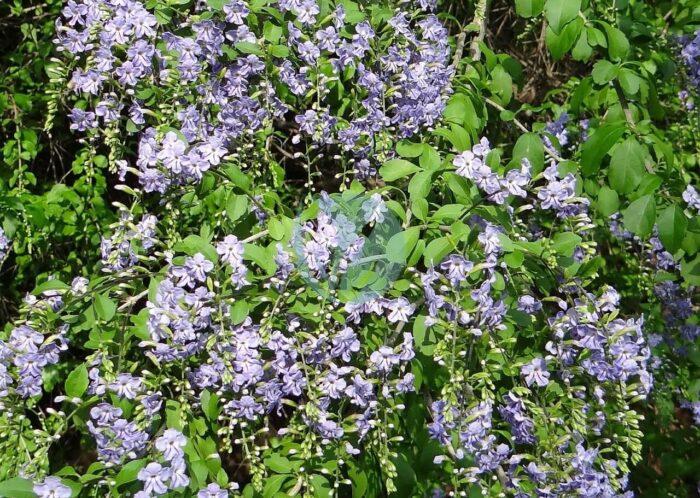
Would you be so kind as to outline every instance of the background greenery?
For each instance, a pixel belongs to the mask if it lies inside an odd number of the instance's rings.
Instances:
[[[697,0],[664,1],[492,0],[482,16],[471,2],[442,2],[439,9],[451,30],[453,48],[480,53],[476,61],[462,61],[455,81],[456,91],[445,114],[446,122],[426,140],[459,148],[483,135],[516,158],[521,150],[537,149],[544,162],[544,151],[536,134],[565,112],[570,117],[570,144],[560,147],[555,141],[552,147],[581,179],[582,192],[593,201],[599,252],[591,269],[600,284],[609,283],[620,291],[627,314],[645,314],[649,329],[663,329],[663,308],[653,294],[653,285],[663,279],[676,279],[691,290],[700,283],[700,226],[697,215],[686,220],[681,195],[687,184],[698,185],[700,105],[689,111],[677,96],[680,90],[691,89],[678,55],[677,35],[694,33],[700,26],[700,6]],[[11,0],[0,5],[0,146],[0,223],[13,242],[10,254],[0,268],[0,323],[9,323],[17,316],[23,295],[51,275],[68,282],[74,275],[91,275],[99,259],[99,241],[118,216],[112,202],[125,199],[123,193],[113,190],[117,177],[108,171],[107,150],[95,155],[68,127],[61,75],[53,69],[55,22],[64,3],[59,0]],[[670,360],[674,367],[661,370],[651,402],[635,408],[643,413],[641,461],[632,468],[632,487],[639,496],[696,496],[700,469],[698,429],[689,412],[681,407],[682,399],[698,400],[700,353],[696,344],[688,355]],[[404,443],[399,471],[400,489],[409,494],[430,478],[430,456],[415,450],[429,445],[421,411],[408,411],[405,423],[413,439]],[[660,239],[681,265],[677,274],[654,271],[643,246],[657,223]],[[625,227],[639,237],[637,244],[622,242],[610,233],[610,216],[619,211]],[[198,192],[205,214],[218,212],[216,194],[203,188]],[[293,189],[286,189],[271,204],[292,205],[298,197]],[[283,174],[290,185],[298,185],[297,165],[288,164]],[[421,185],[414,181],[411,202],[420,204]],[[55,461],[80,460],[55,449]],[[62,384],[70,368],[55,372],[55,384]],[[590,121],[587,140],[582,140],[581,119]],[[204,216],[200,212],[182,215],[196,221]]]

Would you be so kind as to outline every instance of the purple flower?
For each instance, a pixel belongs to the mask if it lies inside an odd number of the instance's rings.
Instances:
[[[0,264],[4,260],[11,246],[11,240],[6,236],[4,231],[2,227],[0,227]]]
[[[535,358],[529,363],[525,365],[521,368],[521,375],[525,376],[525,381],[529,388],[533,383],[541,387],[548,386],[550,374],[547,370],[547,362],[542,358]]]
[[[140,401],[143,406],[147,415],[152,416],[159,412],[161,408],[162,404],[162,395],[159,393],[155,393],[145,397]]]
[[[138,394],[141,390],[143,386],[143,380],[139,377],[135,377],[130,374],[124,373],[118,375],[115,381],[109,384],[109,389],[116,393],[120,398],[135,399]]]
[[[227,498],[230,496],[226,490],[222,490],[220,486],[215,483],[211,483],[204,489],[199,491],[196,498]]]
[[[244,418],[250,420],[255,420],[258,416],[264,412],[263,407],[260,403],[256,402],[252,396],[246,395],[239,400],[232,400],[231,405],[236,411],[235,416],[239,418]]]
[[[144,483],[144,490],[146,493],[150,493],[158,495],[164,494],[168,491],[168,487],[165,483],[169,481],[171,473],[171,469],[162,467],[158,462],[151,462],[139,471],[136,478]]]
[[[183,457],[179,456],[171,461],[170,471],[170,478],[169,487],[173,489],[184,487],[188,485],[190,481],[189,477],[186,472],[187,468]]]
[[[167,429],[155,442],[155,447],[162,453],[164,458],[169,461],[183,456],[184,454],[183,449],[187,441],[186,437],[180,432],[174,429]]]
[[[415,310],[415,306],[411,304],[406,298],[401,297],[391,301],[387,304],[387,309],[389,312],[388,319],[392,324],[400,321],[404,322],[408,322],[411,316]]]
[[[372,383],[363,378],[357,373],[353,378],[352,383],[347,387],[346,392],[347,395],[350,399],[351,403],[361,407],[366,407],[373,398],[374,400],[374,389]]]
[[[700,196],[694,186],[688,185],[682,195],[683,200],[687,203],[690,208],[696,210],[700,215]]]
[[[45,478],[42,482],[33,485],[33,490],[39,498],[70,498],[72,494],[72,489],[63,484],[59,478],[51,476]]]
[[[474,266],[472,262],[459,255],[451,255],[446,257],[441,264],[440,267],[443,271],[454,288],[455,287],[459,287],[466,279]]]
[[[373,352],[370,356],[370,361],[374,369],[383,374],[388,374],[393,368],[393,367],[399,363],[399,358],[389,346],[381,346],[378,350]]]
[[[226,20],[231,23],[239,25],[244,24],[246,18],[250,12],[246,4],[243,0],[230,0],[223,6],[223,10],[226,15]]]
[[[333,338],[332,343],[331,355],[335,357],[341,357],[344,361],[348,362],[351,360],[352,354],[358,352],[360,349],[360,343],[354,331],[349,327],[345,327]]]
[[[533,297],[529,295],[525,295],[518,298],[518,302],[517,309],[525,313],[532,314],[536,313],[542,309],[542,305],[540,301]]]

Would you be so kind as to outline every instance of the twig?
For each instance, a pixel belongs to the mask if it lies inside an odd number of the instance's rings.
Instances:
[[[457,71],[458,64],[462,58],[464,48],[466,41],[466,31],[461,31],[457,38],[456,48],[452,63],[452,69],[453,69],[451,77],[453,79]]]
[[[488,4],[489,0],[479,0],[478,4],[476,5],[473,23],[479,27],[478,33],[472,41],[471,44],[471,54],[473,60],[479,60],[481,56],[480,44],[485,38],[486,29],[488,14]]]
[[[614,81],[614,87],[627,121],[633,131],[637,130],[636,129],[636,124],[633,117],[631,109],[629,108],[629,104],[620,85],[618,81]]]
[[[249,243],[268,235],[269,231],[267,229],[260,232],[245,239],[241,240],[241,243]]]
[[[118,309],[119,311],[123,311],[131,306],[141,299],[143,297],[148,294],[149,290],[150,289],[146,289],[134,296],[129,297]]]
[[[545,152],[552,158],[558,162],[565,160],[559,156],[556,152],[547,146],[543,144]],[[484,98],[485,102],[493,107],[498,110],[502,112],[506,110],[505,108],[496,102],[488,98]],[[525,133],[529,133],[530,131],[525,125],[515,118],[513,118],[513,121],[518,128]]]

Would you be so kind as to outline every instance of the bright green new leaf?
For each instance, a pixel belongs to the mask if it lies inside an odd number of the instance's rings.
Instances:
[[[554,33],[559,34],[566,25],[578,16],[581,5],[581,0],[547,0],[544,9],[545,15],[550,26]]]
[[[31,480],[18,477],[14,477],[0,483],[0,496],[8,498],[34,498],[37,496],[33,491],[33,483]]]
[[[674,253],[680,248],[686,233],[688,225],[688,220],[683,211],[678,205],[672,204],[659,213],[657,221],[657,225],[659,233],[659,237],[664,246],[669,252]]]
[[[544,149],[541,138],[536,133],[526,133],[518,139],[513,150],[513,160],[519,168],[522,159],[527,158],[532,166],[533,176],[542,171],[544,163]]]
[[[617,76],[618,72],[618,67],[614,65],[610,62],[606,60],[598,60],[595,64],[592,70],[592,76],[595,83],[600,84],[605,84],[613,80]]]
[[[410,162],[403,159],[391,159],[383,164],[380,168],[379,171],[380,176],[387,182],[391,182],[410,175],[421,170],[418,166]]]
[[[634,190],[640,183],[645,173],[644,160],[646,152],[643,146],[634,138],[630,137],[614,149],[611,159],[608,176],[610,184],[618,193],[624,194],[628,194]]]
[[[85,364],[83,363],[70,372],[65,381],[65,391],[68,396],[75,397],[80,397],[86,391],[89,384],[89,378],[87,369]]]
[[[553,238],[553,244],[552,246],[556,252],[567,257],[571,257],[576,247],[580,244],[582,240],[580,236],[572,232],[564,232],[562,233],[557,233]]]
[[[233,194],[228,197],[226,207],[226,211],[228,218],[229,216],[230,221],[235,222],[245,214],[246,214],[248,207],[248,198],[244,195],[239,195]]]
[[[619,197],[616,191],[606,186],[602,186],[598,193],[597,208],[603,217],[607,217],[615,213],[619,210]]]
[[[420,235],[420,229],[417,227],[411,227],[406,230],[393,235],[388,241],[386,250],[387,258],[390,262],[402,264],[406,262],[409,256],[416,246]]]
[[[629,42],[625,34],[619,29],[608,24],[603,24],[606,32],[608,44],[608,53],[612,60],[621,60],[625,58],[630,48]]]
[[[605,124],[598,128],[582,146],[581,163],[582,171],[585,175],[589,175],[598,171],[603,158],[624,133],[626,128],[623,122],[615,122]]]
[[[117,307],[115,303],[107,296],[103,294],[99,294],[95,297],[94,306],[95,310],[98,317],[105,321],[111,320],[114,316],[116,312]]]
[[[626,228],[635,234],[641,237],[645,237],[651,233],[654,224],[656,220],[656,209],[655,200],[652,195],[646,195],[629,204],[631,205],[622,212],[624,224]]]
[[[547,27],[545,40],[553,58],[557,60],[561,59],[575,44],[583,28],[583,20],[578,18],[565,26],[559,33],[555,32],[551,27]]]
[[[527,18],[534,17],[542,13],[544,5],[544,0],[515,0],[515,5],[516,13],[521,16]]]

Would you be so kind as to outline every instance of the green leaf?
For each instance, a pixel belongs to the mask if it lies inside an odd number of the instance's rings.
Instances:
[[[220,410],[218,402],[219,400],[219,396],[211,393],[206,389],[202,391],[200,398],[202,409],[205,416],[212,422],[216,422],[219,415]]]
[[[624,68],[620,70],[618,78],[620,85],[626,94],[630,96],[634,95],[639,91],[641,80],[637,73],[628,68]]]
[[[696,286],[700,285],[700,255],[691,261],[683,261],[681,267],[681,273],[684,279],[691,285]]]
[[[94,303],[94,307],[98,317],[106,321],[111,320],[114,316],[116,312],[117,307],[115,303],[107,296],[103,294],[98,294],[95,299]]]
[[[515,0],[515,5],[516,13],[521,16],[527,18],[534,17],[542,13],[544,5],[544,0]]]
[[[618,193],[627,194],[633,191],[640,183],[645,173],[644,160],[646,153],[644,148],[635,138],[631,137],[615,148],[611,158],[608,176],[610,184]]]
[[[250,243],[246,243],[244,246],[244,259],[252,261],[262,268],[268,275],[272,275],[276,269],[276,265],[273,258],[267,249],[263,247]]]
[[[675,253],[680,247],[685,236],[688,225],[688,221],[682,209],[677,204],[672,204],[659,213],[657,224],[660,239],[666,249],[671,253]]]
[[[239,299],[231,308],[231,319],[234,324],[240,324],[248,317],[250,312],[250,308],[247,302]]]
[[[630,46],[627,38],[622,31],[606,23],[604,26],[606,32],[608,43],[608,52],[611,59],[616,60],[620,60],[624,59],[629,51]]]
[[[591,74],[595,83],[600,84],[605,84],[613,80],[617,76],[618,72],[618,67],[614,65],[610,62],[606,60],[600,60],[595,63]]]
[[[571,257],[575,249],[582,241],[581,237],[571,232],[565,232],[554,234],[552,248],[558,253],[567,257]]]
[[[407,140],[404,140],[399,142],[396,146],[396,151],[399,156],[406,158],[414,158],[419,156],[423,153],[424,149],[424,144],[420,143],[414,143]]]
[[[542,171],[544,163],[544,149],[542,141],[538,135],[534,133],[527,133],[518,138],[513,151],[513,160],[519,167],[522,158],[527,158],[532,166],[534,176],[541,171]]]
[[[247,54],[253,54],[261,56],[265,54],[260,47],[256,44],[250,42],[242,41],[235,44],[235,48],[241,52]]]
[[[268,225],[268,229],[271,237],[276,240],[280,240],[283,239],[287,232],[284,224],[278,217],[274,217],[269,219]]]
[[[524,255],[522,251],[517,250],[506,254],[503,258],[508,267],[513,268],[520,268],[524,261]]]
[[[544,9],[545,15],[551,29],[558,35],[566,25],[578,16],[581,5],[581,0],[547,0]]]
[[[277,475],[272,475],[265,480],[265,482],[262,494],[263,498],[271,498],[281,489],[283,485],[291,476],[287,474],[275,474]]]
[[[408,188],[411,200],[415,201],[419,199],[424,198],[429,194],[432,186],[432,171],[422,171],[413,177],[409,183]]]
[[[603,217],[607,217],[615,213],[619,210],[619,197],[616,191],[606,186],[602,186],[598,193],[597,209]]]
[[[273,44],[277,43],[282,35],[283,31],[281,27],[274,24],[269,21],[264,22],[263,32],[264,38],[269,42]]]
[[[427,267],[438,265],[455,247],[452,241],[447,237],[442,237],[433,240],[428,244],[423,254],[424,262]]]
[[[15,477],[0,483],[0,497],[9,498],[36,498],[37,495],[33,492],[33,484],[31,480],[25,479],[19,477]]]
[[[274,57],[281,58],[286,58],[288,57],[290,52],[288,47],[283,45],[274,45],[270,48],[270,52]]]
[[[626,228],[635,234],[641,237],[645,237],[651,233],[656,217],[656,209],[655,200],[652,195],[646,195],[629,204],[631,205],[622,212],[624,224]]]
[[[140,459],[131,461],[122,466],[121,469],[115,478],[115,487],[131,482],[135,481],[137,478],[138,472],[146,465],[147,461],[146,459]]]
[[[582,61],[586,61],[592,56],[593,50],[591,46],[588,41],[587,30],[582,30],[577,42],[573,48],[572,52],[572,56],[574,60]]]
[[[226,211],[228,218],[229,216],[230,221],[235,222],[245,214],[246,214],[248,207],[248,198],[244,195],[240,195],[232,194],[228,199],[226,205]]]
[[[287,458],[283,456],[276,453],[274,453],[268,457],[264,459],[265,466],[277,474],[286,474],[290,473],[293,468],[292,462]]]
[[[427,200],[423,198],[419,198],[411,203],[411,209],[413,213],[416,217],[422,221],[424,221],[427,219],[428,209],[429,208]]]
[[[395,263],[404,264],[413,250],[416,246],[420,235],[420,229],[417,227],[412,227],[405,230],[394,235],[388,240],[386,251],[387,257],[390,262]]]
[[[597,172],[600,167],[600,164],[603,158],[624,133],[626,128],[623,122],[614,122],[605,124],[597,129],[584,144],[582,147],[581,162],[582,172],[586,175],[590,175]]]
[[[410,162],[403,159],[393,159],[386,162],[380,167],[379,172],[380,176],[387,182],[391,182],[410,175],[420,170],[418,166]]]
[[[424,150],[419,159],[419,163],[420,167],[426,170],[435,170],[439,168],[441,164],[441,159],[439,153],[431,146],[425,144]]]
[[[447,222],[451,222],[461,217],[465,209],[464,205],[458,204],[445,204],[440,207],[437,211],[430,216],[429,220],[443,223]]]
[[[70,373],[67,377],[65,383],[65,392],[67,396],[78,398],[84,394],[87,389],[89,382],[88,372],[85,364],[81,364],[72,371]]]
[[[545,39],[548,47],[554,59],[557,60],[561,59],[574,45],[580,34],[583,27],[583,20],[578,18],[565,26],[560,33],[555,32],[551,27],[547,27]]]
[[[189,256],[193,256],[198,253],[202,254],[208,259],[213,262],[215,262],[219,259],[215,248],[208,240],[201,236],[197,235],[189,235],[182,241],[176,244],[174,248],[175,251],[182,252]]]
[[[57,279],[52,279],[46,281],[39,285],[33,290],[32,294],[37,295],[47,291],[58,290],[65,290],[70,289],[69,285]]]
[[[491,88],[494,94],[498,96],[504,106],[508,104],[512,98],[513,88],[512,76],[500,65],[498,65],[492,70],[491,75],[493,82]]]

